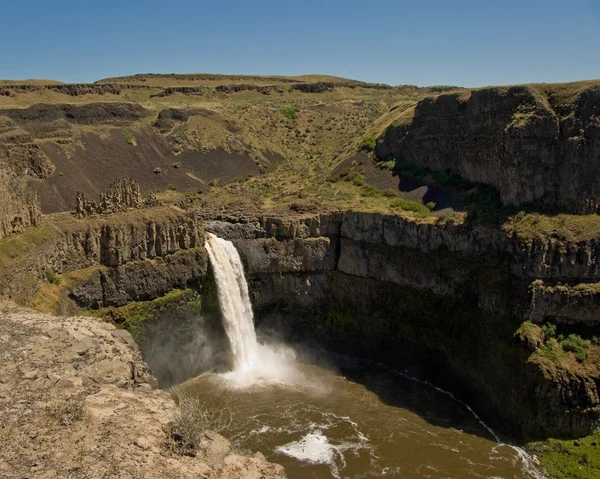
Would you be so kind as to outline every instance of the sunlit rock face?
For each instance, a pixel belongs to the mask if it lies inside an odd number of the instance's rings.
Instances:
[[[416,105],[413,116],[399,119],[388,128],[378,143],[377,153],[380,158],[393,157],[404,163],[441,171],[448,169],[471,181],[493,184],[499,191],[505,203],[515,205],[534,203],[550,209],[560,208],[575,213],[598,213],[600,206],[600,134],[598,106],[600,102],[600,90],[596,87],[583,88],[570,99],[561,98],[561,94],[549,88],[517,86],[513,87],[490,88],[423,99]]]

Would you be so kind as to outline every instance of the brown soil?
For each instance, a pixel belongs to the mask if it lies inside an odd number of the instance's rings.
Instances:
[[[106,191],[112,182],[118,177],[129,176],[135,178],[139,182],[142,192],[154,189],[164,190],[166,185],[173,184],[178,191],[186,192],[207,190],[209,181],[217,178],[221,180],[236,178],[244,178],[251,174],[259,174],[259,168],[250,156],[218,149],[207,152],[186,150],[177,156],[173,154],[166,139],[148,128],[136,132],[135,145],[128,144],[122,132],[114,129],[106,139],[94,134],[87,134],[82,137],[83,147],[78,145],[69,159],[60,147],[51,143],[44,144],[42,148],[56,167],[54,173],[44,181],[31,180],[32,186],[38,191],[43,211],[49,213],[74,209],[76,192],[81,191],[90,199],[96,199],[102,191]],[[174,168],[175,162],[180,167]]]

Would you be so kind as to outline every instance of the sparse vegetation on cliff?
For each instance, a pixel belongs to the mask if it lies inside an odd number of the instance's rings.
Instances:
[[[184,290],[177,289],[169,292],[165,295],[150,301],[131,302],[124,306],[116,308],[115,307],[103,308],[92,312],[93,316],[98,316],[110,320],[121,327],[131,332],[131,334],[139,340],[144,339],[138,336],[143,333],[142,327],[143,323],[150,320],[157,319],[166,314],[174,316],[178,314],[177,310],[182,309],[191,314],[196,314],[200,317],[202,306],[201,299],[197,292],[190,289]]]
[[[213,402],[205,402],[194,396],[183,392],[180,388],[175,387],[171,389],[171,395],[179,407],[170,426],[170,440],[167,444],[168,448],[180,455],[195,455],[199,446],[208,433],[212,431],[219,433],[225,431],[230,425],[232,420],[231,411],[222,407],[217,397]]]
[[[537,456],[543,468],[552,479],[595,479],[600,477],[600,429],[590,435],[574,440],[554,439],[530,444],[527,448],[530,453]]]

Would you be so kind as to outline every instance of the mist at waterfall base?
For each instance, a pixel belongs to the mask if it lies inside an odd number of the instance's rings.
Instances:
[[[269,460],[283,465],[289,479],[398,477],[407,478],[509,478],[522,479],[542,477],[522,450],[502,443],[471,409],[448,393],[427,383],[375,363],[347,358],[339,370],[307,360],[298,361],[293,350],[285,345],[257,339],[250,300],[241,260],[233,244],[210,234],[206,244],[217,285],[223,324],[229,343],[229,372],[205,373],[180,385],[181,391],[231,412],[232,423],[221,432],[245,453],[261,451]]]

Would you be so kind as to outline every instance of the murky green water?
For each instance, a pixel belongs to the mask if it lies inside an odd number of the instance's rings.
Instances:
[[[284,465],[289,479],[330,478],[483,478],[529,479],[537,474],[515,448],[497,442],[490,431],[463,405],[447,394],[424,383],[409,379],[377,365],[363,364],[343,374],[329,368],[306,364],[297,364],[297,373],[291,381],[256,381],[250,386],[238,386],[225,376],[207,373],[184,384],[182,389],[231,412],[232,423],[223,433],[239,446],[250,451],[261,451],[270,460]]]

